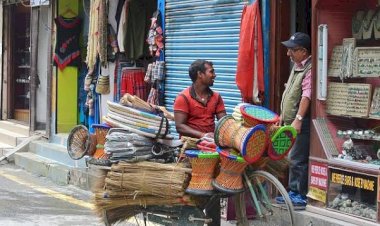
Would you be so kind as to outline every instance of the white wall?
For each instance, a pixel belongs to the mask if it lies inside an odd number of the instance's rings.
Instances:
[[[47,65],[48,57],[48,39],[50,36],[51,30],[50,26],[51,22],[48,21],[49,17],[49,7],[40,7],[39,24],[38,49],[38,53],[37,72],[40,82],[40,84],[37,89],[37,114],[36,112],[37,118],[37,123],[46,123],[47,119],[46,120],[47,114],[47,98],[52,98],[47,93],[47,83],[48,69],[49,65]]]

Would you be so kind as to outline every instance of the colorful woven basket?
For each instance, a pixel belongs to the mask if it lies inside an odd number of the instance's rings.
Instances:
[[[97,145],[96,146],[96,150],[93,156],[95,159],[108,158],[105,153],[104,150],[104,145],[106,141],[106,136],[111,127],[105,124],[93,124],[92,127],[93,127],[95,131],[96,141]]]
[[[295,128],[291,126],[282,126],[277,129],[270,135],[271,137],[269,144],[268,151],[268,155],[271,159],[275,160],[279,160],[285,157],[291,149],[295,141],[297,134],[297,132]]]
[[[217,177],[212,181],[212,185],[218,190],[225,193],[230,194],[235,194],[244,191],[244,187],[243,183],[242,174],[248,164],[234,149],[220,149],[218,146],[217,151],[220,155],[221,162],[220,171]]]
[[[275,113],[268,109],[264,107],[253,105],[247,104],[240,106],[240,110],[242,114],[243,118],[244,124],[249,127],[252,127],[259,124],[265,124],[263,125],[273,124],[279,121],[279,116]]]
[[[205,140],[203,140],[197,143],[197,147],[200,151],[211,152],[216,152],[216,147],[217,147],[215,143],[214,142],[210,142]]]
[[[239,151],[243,157],[248,163],[252,163],[258,160],[262,155],[265,151],[267,146],[267,140],[266,127],[260,124],[252,128],[246,127],[237,122],[230,116],[225,116],[220,119],[216,127],[214,135],[215,135],[215,142],[218,146],[223,148],[228,147],[233,148]]]
[[[187,193],[195,195],[210,195],[214,194],[214,189],[211,183],[215,175],[215,170],[219,162],[219,154],[216,152],[204,152],[197,150],[185,150],[185,154],[190,160],[192,168],[191,179],[189,185],[186,190]]]

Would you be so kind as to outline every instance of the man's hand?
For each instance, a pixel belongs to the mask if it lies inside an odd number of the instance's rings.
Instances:
[[[205,140],[209,142],[214,142],[214,133],[212,132],[208,133],[205,133],[201,138],[201,140]]]
[[[295,128],[298,134],[301,132],[302,121],[301,121],[297,119],[296,119],[292,122],[291,126]]]

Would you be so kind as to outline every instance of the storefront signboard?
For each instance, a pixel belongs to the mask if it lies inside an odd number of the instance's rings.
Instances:
[[[328,168],[327,164],[312,161],[310,164],[310,177],[309,190],[307,196],[312,199],[325,203],[326,203],[326,197],[328,185]]]

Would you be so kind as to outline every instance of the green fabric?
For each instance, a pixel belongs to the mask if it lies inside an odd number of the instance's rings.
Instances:
[[[77,105],[78,99],[77,84],[78,86],[78,71],[77,67],[73,67],[69,66],[62,71],[57,68],[57,107],[56,111],[57,117],[57,133],[66,133],[70,132],[73,127],[77,125],[78,109]],[[78,12],[79,4],[79,0],[60,0],[58,4],[58,14],[65,16],[65,12],[69,9],[76,13]]]
[[[128,59],[136,60],[144,56],[148,56],[149,54],[148,44],[146,42],[147,34],[151,23],[150,19],[157,8],[157,2],[149,0],[131,0],[128,6],[127,27],[127,31],[125,39],[125,51]]]
[[[294,120],[298,110],[301,98],[302,92],[302,82],[305,77],[306,73],[311,69],[311,62],[310,58],[303,68],[295,68],[295,65],[293,68],[289,78],[284,92],[282,97],[281,106],[281,114],[282,120],[285,125],[290,125]]]

